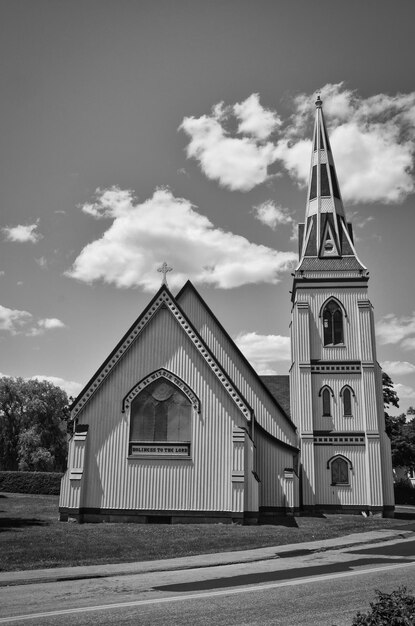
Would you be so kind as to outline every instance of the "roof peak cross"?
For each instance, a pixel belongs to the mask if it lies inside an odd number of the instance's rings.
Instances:
[[[173,270],[173,268],[168,266],[166,262],[163,262],[162,266],[157,269],[157,271],[162,273],[163,275],[162,281],[162,285],[166,285],[168,287],[166,275],[167,275],[167,273]]]

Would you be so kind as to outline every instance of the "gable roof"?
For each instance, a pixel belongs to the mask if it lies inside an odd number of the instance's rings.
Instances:
[[[262,378],[268,378],[259,375],[238,347],[207,304],[189,279],[176,296],[176,300],[179,301],[186,291],[191,290],[195,295],[206,310],[213,319],[226,338],[231,344],[238,356],[244,363],[259,383],[264,391],[276,406],[295,431],[296,431],[296,426],[292,421],[290,416],[289,395],[288,396],[288,404],[286,398],[286,394],[278,393],[274,393]]]
[[[81,410],[96,391],[107,376],[137,339],[143,329],[162,306],[167,306],[204,359],[207,364],[220,381],[243,414],[248,421],[252,418],[253,410],[221,365],[170,292],[167,286],[163,284],[159,290],[142,313],[128,330],[104,362],[77,397],[71,406],[72,416],[75,417]]]

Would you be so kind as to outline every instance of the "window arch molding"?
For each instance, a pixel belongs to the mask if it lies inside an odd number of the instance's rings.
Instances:
[[[345,308],[343,303],[337,298],[334,296],[330,296],[330,297],[326,299],[324,303],[322,305],[319,312],[319,318],[321,318],[326,307],[330,302],[333,302],[339,306],[345,318],[348,318],[347,312]]]
[[[350,474],[353,470],[353,466],[351,461],[345,456],[341,454],[336,454],[330,458],[327,462],[327,470],[331,470],[331,485],[336,486],[350,486]]]
[[[353,389],[350,385],[346,384],[345,384],[340,391],[340,397],[343,397],[344,392],[348,389],[353,397],[354,397],[355,399],[356,395]]]
[[[155,381],[163,378],[177,387],[188,399],[192,405],[193,409],[198,413],[200,413],[201,407],[199,398],[183,380],[175,374],[164,368],[160,368],[143,378],[135,385],[130,390],[123,399],[122,404],[122,411],[123,413],[130,409],[132,401],[137,397],[139,393],[145,389],[149,385]]]
[[[334,393],[332,389],[329,385],[325,384],[327,385],[323,385],[320,390],[318,395],[321,397],[323,393],[324,390],[327,389],[332,397],[334,397]]]

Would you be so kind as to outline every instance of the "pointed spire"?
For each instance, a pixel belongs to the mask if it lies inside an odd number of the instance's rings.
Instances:
[[[308,190],[305,222],[301,244],[300,255],[300,262],[306,256],[322,258],[339,257],[352,255],[356,256],[350,232],[346,220],[331,148],[325,123],[320,94],[314,103],[316,108],[313,138],[313,145]]]

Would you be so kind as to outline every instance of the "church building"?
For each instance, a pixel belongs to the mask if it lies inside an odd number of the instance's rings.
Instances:
[[[357,256],[351,224],[346,220],[320,97],[317,101],[305,223],[299,225],[299,264],[293,273],[291,339],[292,362],[289,376],[259,376],[252,367],[189,280],[174,297],[167,285],[165,263],[161,288],[75,400],[71,412],[73,431],[69,442],[68,469],[61,481],[60,520],[75,519],[80,522],[117,521],[181,523],[227,522],[260,523],[275,522],[279,516],[308,512],[347,512],[392,515],[394,507],[390,442],[385,433],[381,370],[376,358],[373,310],[368,297],[369,272]]]

